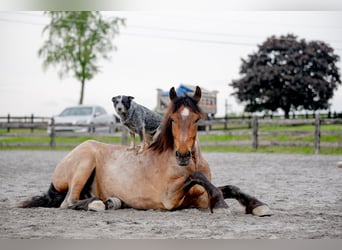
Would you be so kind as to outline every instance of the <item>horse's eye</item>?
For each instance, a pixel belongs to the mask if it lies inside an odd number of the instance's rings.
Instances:
[[[196,125],[200,120],[200,118],[199,118],[195,120]]]

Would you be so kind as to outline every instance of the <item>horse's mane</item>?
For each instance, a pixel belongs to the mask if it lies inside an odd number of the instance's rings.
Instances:
[[[200,114],[203,118],[203,113],[201,109],[198,104],[198,100],[185,94],[182,96],[178,96],[173,100],[170,103],[163,120],[161,126],[161,130],[155,141],[151,144],[149,148],[157,152],[161,153],[169,149],[173,149],[174,145],[172,130],[172,124],[171,115],[177,111],[182,105],[189,108],[194,112]]]

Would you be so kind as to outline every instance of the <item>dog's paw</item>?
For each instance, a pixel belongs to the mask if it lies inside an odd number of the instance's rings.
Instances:
[[[138,152],[137,150],[138,154],[141,154],[144,150],[145,152],[145,148],[141,146],[138,150]]]
[[[128,146],[127,151],[133,151],[137,148],[133,147],[129,147]]]

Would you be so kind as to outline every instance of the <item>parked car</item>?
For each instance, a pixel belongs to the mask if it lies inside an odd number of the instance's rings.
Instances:
[[[54,116],[55,132],[93,132],[97,131],[108,132],[113,132],[115,128],[116,120],[115,116],[107,113],[103,107],[94,105],[90,106],[84,105],[79,105],[65,108],[59,115]],[[48,133],[51,133],[51,125],[48,128]],[[93,126],[85,126],[87,125],[95,125]],[[83,126],[76,126],[81,125]]]

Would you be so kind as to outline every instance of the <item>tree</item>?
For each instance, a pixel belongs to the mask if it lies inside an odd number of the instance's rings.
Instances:
[[[113,39],[119,32],[119,24],[124,25],[124,19],[114,17],[107,20],[104,19],[99,12],[85,11],[76,12],[62,11],[50,11],[44,13],[51,17],[50,24],[44,27],[43,32],[48,32],[48,37],[38,52],[39,57],[43,58],[43,65],[45,70],[49,66],[53,66],[60,65],[59,76],[62,77],[70,73],[81,83],[81,90],[79,104],[83,104],[85,82],[92,79],[97,72],[101,71],[98,62],[100,58],[109,59],[109,54],[115,47],[112,43]]]
[[[334,54],[334,50],[327,44],[321,41],[316,41],[306,42],[304,39],[298,40],[296,36],[291,34],[278,38],[274,36],[267,39],[263,44],[259,45],[259,51],[248,56],[247,60],[242,59],[242,64],[240,70],[242,77],[238,80],[233,80],[230,85],[236,90],[232,95],[235,95],[239,101],[246,103],[245,111],[249,112],[262,111],[266,110],[275,111],[280,108],[284,111],[286,118],[289,118],[289,111],[301,109],[310,110],[327,109],[329,105],[328,101],[333,97],[333,93],[341,82],[339,72],[336,63],[339,59],[338,55]]]

